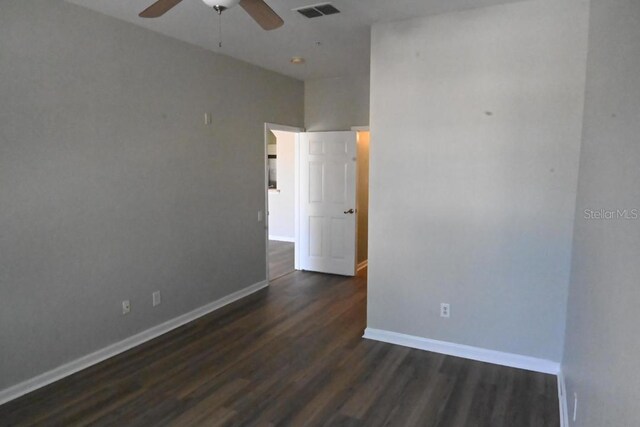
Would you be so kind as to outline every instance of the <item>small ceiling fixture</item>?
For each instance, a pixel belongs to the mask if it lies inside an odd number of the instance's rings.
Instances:
[[[303,64],[307,61],[302,57],[295,56],[291,58],[290,62],[293,64],[298,65]]]

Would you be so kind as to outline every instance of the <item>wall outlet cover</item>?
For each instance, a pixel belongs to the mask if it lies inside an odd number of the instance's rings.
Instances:
[[[446,303],[441,303],[440,310],[440,316],[444,318],[449,318],[450,316],[450,304]]]

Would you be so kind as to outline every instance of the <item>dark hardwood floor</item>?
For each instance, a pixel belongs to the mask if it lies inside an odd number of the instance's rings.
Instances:
[[[310,273],[295,272],[273,282],[270,288],[116,357],[0,407],[0,426],[52,425],[63,426],[99,425],[104,426],[477,426],[497,427],[559,426],[556,377],[451,357],[362,339],[365,324],[366,277],[349,278]]]
[[[294,243],[269,240],[269,279],[273,280],[294,271]]]

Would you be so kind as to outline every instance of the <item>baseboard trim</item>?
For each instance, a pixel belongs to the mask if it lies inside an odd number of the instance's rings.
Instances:
[[[366,328],[363,338],[404,346],[473,360],[549,374],[556,375],[560,372],[560,366],[557,362],[521,355],[502,352],[476,347],[430,339],[393,332],[370,328]]]
[[[358,272],[368,267],[368,260],[365,260],[357,265],[357,272]]]
[[[203,306],[125,339],[63,365],[30,379],[1,391],[0,392],[0,405],[15,399],[103,361],[133,348],[173,330],[236,301],[248,296],[268,286],[268,281],[262,281]]]
[[[295,238],[292,237],[276,236],[269,235],[269,240],[285,242],[295,243]]]
[[[568,402],[566,392],[566,384],[564,375],[561,369],[557,376],[558,388],[558,393],[560,413],[560,427],[569,427],[569,419]]]

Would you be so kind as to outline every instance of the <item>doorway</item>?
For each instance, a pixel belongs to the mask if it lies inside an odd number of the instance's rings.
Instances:
[[[298,134],[302,129],[268,123],[265,128],[266,161],[265,182],[266,186],[267,218],[267,277],[271,281],[295,271],[297,183],[296,176],[297,161],[296,163]]]
[[[352,276],[362,271],[366,274],[368,259],[369,152],[370,138],[368,128],[355,128],[350,132],[319,132],[305,133],[303,129],[266,123],[265,128],[265,181],[267,222],[266,226],[267,258],[267,279],[273,280],[297,270],[305,270]],[[324,218],[317,212],[309,213],[302,200],[317,207],[325,203],[337,212],[331,212]],[[352,186],[350,190],[341,187],[340,183]],[[352,223],[351,229],[341,225]]]
[[[370,131],[366,128],[361,130],[353,129],[357,131],[357,176],[356,180],[357,206],[357,230],[356,253],[357,255],[356,267],[357,273],[367,269],[368,264],[368,218],[369,196],[369,161],[370,139]]]

